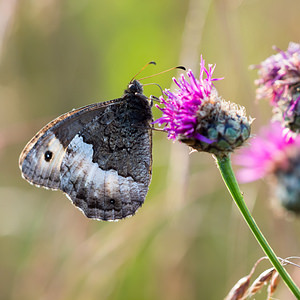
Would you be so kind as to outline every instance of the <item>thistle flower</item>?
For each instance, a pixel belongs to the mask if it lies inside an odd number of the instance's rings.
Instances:
[[[182,74],[179,80],[173,79],[178,88],[176,92],[164,91],[168,99],[161,98],[161,102],[165,106],[159,109],[164,113],[156,122],[160,125],[164,124],[164,128],[168,133],[168,139],[178,140],[185,143],[198,151],[205,151],[213,154],[222,177],[226,186],[238,208],[256,239],[286,284],[297,298],[300,299],[300,291],[280,262],[255,222],[244,200],[234,175],[231,164],[230,152],[247,140],[250,135],[250,126],[252,119],[248,120],[246,116],[244,108],[225,101],[219,96],[213,84],[213,81],[220,80],[212,77],[215,66],[209,65],[207,70],[205,67],[205,63],[201,56],[200,73],[199,79],[196,79],[191,70],[188,71],[189,82]]]
[[[259,78],[255,82],[258,87],[256,92],[257,94],[257,99],[266,98],[270,99],[270,103],[274,108],[274,119],[279,121],[287,128],[294,132],[298,132],[300,129],[300,103],[299,105],[300,97],[300,44],[290,42],[287,51],[283,51],[275,47],[274,48],[278,53],[271,56],[261,63],[252,67],[258,69]]]
[[[201,56],[200,73],[199,79],[195,78],[193,73],[190,69],[187,73],[189,80],[188,82],[182,74],[179,80],[173,79],[178,88],[174,93],[169,90],[164,92],[167,97],[166,101],[163,97],[160,98],[163,108],[158,107],[163,113],[162,117],[154,121],[160,125],[165,124],[164,129],[168,134],[168,139],[178,140],[185,143],[197,151],[203,151],[212,153],[218,155],[226,155],[244,142],[250,136],[250,125],[252,120],[249,121],[246,116],[244,107],[239,106],[226,101],[219,97],[217,91],[212,83],[223,78],[212,78],[215,66],[209,65],[207,70],[205,67],[205,62]]]
[[[234,159],[235,164],[244,167],[237,172],[237,176],[240,182],[248,182],[257,180],[266,176],[271,179],[270,183],[272,185],[275,196],[286,209],[300,213],[300,136],[286,138],[283,133],[284,129],[279,122],[275,122],[263,128],[257,136],[253,138],[249,147],[241,149]]]

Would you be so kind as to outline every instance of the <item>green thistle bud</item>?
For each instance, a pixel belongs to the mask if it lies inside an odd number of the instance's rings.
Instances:
[[[231,152],[236,148],[240,146],[249,138],[251,129],[250,124],[252,123],[247,118],[245,112],[245,108],[225,101],[219,97],[209,98],[209,103],[205,103],[208,101],[203,101],[198,113],[197,120],[196,132],[210,140],[209,142],[204,141],[194,138],[188,138],[182,134],[178,136],[178,140],[185,143],[197,151],[203,151],[218,155]]]

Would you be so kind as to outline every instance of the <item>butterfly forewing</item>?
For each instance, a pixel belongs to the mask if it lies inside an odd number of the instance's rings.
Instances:
[[[99,114],[103,113],[105,107],[117,103],[122,99],[116,99],[118,100],[109,101],[105,103],[101,103],[89,105],[62,115],[49,123],[40,130],[28,143],[20,155],[19,164],[23,177],[31,183],[40,186],[53,189],[59,189],[60,173],[60,166],[64,155],[65,149],[76,134],[82,129],[85,124],[89,122]],[[51,159],[47,161],[47,152],[51,155]]]

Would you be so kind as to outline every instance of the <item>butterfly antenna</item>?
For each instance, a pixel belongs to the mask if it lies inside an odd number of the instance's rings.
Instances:
[[[159,84],[155,83],[146,83],[148,84],[143,84],[143,86],[151,85],[155,85],[158,86],[161,91],[161,94],[163,94],[163,90]]]
[[[165,73],[175,69],[187,70],[186,69],[184,66],[175,66],[177,67],[173,67],[164,71],[148,76],[144,77],[139,79],[139,81],[149,78]],[[138,75],[140,73],[139,71]],[[143,70],[145,67],[142,69]]]
[[[134,75],[130,82],[131,83],[137,76],[138,75],[148,66],[151,64],[156,65],[156,63],[157,62],[152,61],[148,62],[145,66],[144,64],[144,68],[143,66],[140,71]]]

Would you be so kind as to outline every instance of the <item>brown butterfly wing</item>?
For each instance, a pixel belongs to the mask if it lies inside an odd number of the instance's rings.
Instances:
[[[60,189],[68,195],[76,206],[82,210],[88,217],[97,219],[110,220],[120,219],[133,214],[143,203],[150,183],[152,159],[152,134],[150,128],[152,117],[151,109],[145,96],[125,95],[123,98],[87,106],[70,112],[59,117],[47,125],[27,144],[20,157],[20,166],[24,178],[35,185],[53,189]]]

